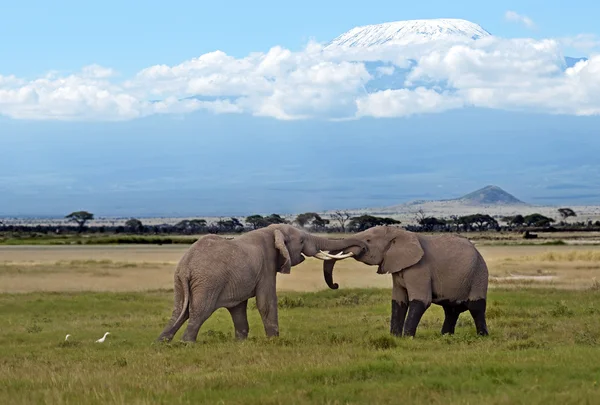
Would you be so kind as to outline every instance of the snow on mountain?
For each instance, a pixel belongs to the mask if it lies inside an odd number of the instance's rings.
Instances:
[[[448,39],[466,39],[475,40],[492,35],[476,23],[461,19],[420,19],[383,23],[356,27],[339,36],[329,43],[326,48],[343,47],[367,47],[385,44],[396,44],[400,45],[420,43],[433,40]]]

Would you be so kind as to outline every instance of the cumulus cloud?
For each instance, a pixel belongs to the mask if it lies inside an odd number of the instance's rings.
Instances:
[[[0,75],[0,114],[17,119],[58,120],[128,120],[155,114],[184,114],[201,110],[217,114],[247,114],[285,120],[318,118],[336,120],[359,119],[363,117],[400,117],[470,107],[478,107],[579,115],[600,115],[600,55],[593,54],[567,69],[562,49],[565,45],[594,46],[596,37],[580,36],[568,39],[507,39],[491,36],[476,40],[456,38],[409,45],[389,44],[366,48],[339,48],[311,42],[302,50],[292,51],[276,45],[267,52],[257,52],[238,59],[222,51],[210,52],[176,65],[158,65],[147,67],[130,78],[123,78],[113,69],[97,65],[84,66],[80,71],[67,75],[50,72],[42,77],[28,80],[12,75]]]
[[[521,23],[521,24],[530,29],[534,29],[536,27],[535,24],[532,19],[524,15],[522,15],[514,11],[508,10],[510,11],[506,11],[505,15],[505,19],[508,21]]]
[[[357,100],[358,116],[386,117],[403,116],[408,116],[419,113],[430,113],[443,111],[462,107],[464,103],[462,99],[454,95],[421,87],[412,90],[404,89],[378,91],[378,92],[361,97]]]

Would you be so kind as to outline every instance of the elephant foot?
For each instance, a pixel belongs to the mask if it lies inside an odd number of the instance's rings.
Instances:
[[[160,335],[156,340],[156,342],[163,343],[168,343],[172,341],[173,337],[173,336],[164,335]]]
[[[392,300],[391,316],[390,327],[390,333],[395,336],[402,336],[403,328],[408,308],[408,304],[404,302],[399,302],[395,300]]]
[[[244,330],[238,331],[236,329],[235,334],[236,340],[240,341],[245,340],[247,339],[249,332],[248,330]]]
[[[279,331],[277,330],[273,330],[266,332],[267,339],[268,338],[275,338],[279,337]]]
[[[441,332],[442,336],[447,334],[452,335],[455,333],[455,328],[460,314],[468,309],[464,304],[459,304],[447,303],[442,305],[443,309],[444,309],[445,317]]]
[[[182,337],[182,342],[189,343],[195,343],[197,340],[198,330],[193,330],[195,329],[189,330],[190,329],[186,330]]]
[[[471,314],[475,324],[478,335],[483,336],[488,336],[489,334],[487,327],[485,316],[486,308],[486,299],[480,299],[478,300],[470,301],[466,304]]]

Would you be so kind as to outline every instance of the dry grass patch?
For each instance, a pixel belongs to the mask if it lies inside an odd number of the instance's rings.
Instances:
[[[189,247],[181,246],[34,246],[0,247],[0,292],[69,291],[138,291],[167,288],[172,288],[173,274],[177,263]],[[579,289],[591,288],[594,279],[600,280],[600,247],[584,246],[478,246],[488,264],[490,271],[490,282],[493,287],[502,286],[515,288],[521,286],[552,286],[560,288]],[[350,258],[341,262],[336,266],[335,277],[341,288],[391,288],[391,276],[376,274],[376,266],[367,266]],[[316,259],[308,259],[303,263],[293,268],[291,275],[278,275],[278,290],[283,291],[312,291],[327,290],[322,273],[322,262]]]
[[[567,251],[552,251],[533,256],[529,256],[521,257],[522,260],[534,261],[563,262],[583,261],[586,262],[600,262],[600,250],[571,250]]]

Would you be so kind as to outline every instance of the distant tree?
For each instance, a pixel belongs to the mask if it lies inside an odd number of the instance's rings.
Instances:
[[[549,225],[553,222],[555,222],[554,218],[550,218],[538,213],[533,213],[535,214],[531,214],[524,217],[524,222],[527,226],[531,226],[544,227]]]
[[[143,224],[140,220],[135,218],[132,218],[127,221],[126,221],[125,225],[131,232],[136,233],[140,233],[143,229],[144,228]]]
[[[447,225],[451,227],[457,232],[460,230],[460,226],[461,226],[459,219],[459,216],[455,215],[450,215],[449,219],[446,219],[445,221]]]
[[[270,224],[282,224],[287,223],[287,221],[279,215],[277,214],[272,214],[264,218]]]
[[[205,231],[207,227],[207,223],[205,219],[194,219],[190,220],[183,220],[179,222],[175,225],[175,228],[182,232],[187,234],[200,233]]]
[[[347,221],[351,218],[351,215],[346,211],[337,211],[331,215],[332,219],[336,221],[340,224],[340,228],[342,232],[346,233],[346,225]]]
[[[475,214],[473,217],[473,221],[477,226],[480,231],[487,229],[494,228],[498,227],[498,223],[494,218],[487,214]]]
[[[76,222],[79,226],[78,230],[78,234],[82,232],[86,223],[87,222],[94,219],[94,215],[92,213],[85,211],[77,211],[71,213],[64,218],[68,219],[69,221]]]
[[[265,227],[272,224],[276,224],[287,223],[287,221],[278,214],[272,214],[265,217],[260,215],[257,214],[246,217],[245,221],[253,227],[253,229],[257,229]]]
[[[312,212],[308,212],[297,215],[295,222],[302,227],[304,227],[309,224],[316,230],[322,230],[331,222],[327,219],[323,219],[318,213]]]
[[[237,218],[233,217],[231,217],[231,218],[227,220],[221,219],[217,221],[217,225],[219,229],[219,231],[224,232],[237,232],[242,230],[243,229],[243,225]]]
[[[255,230],[261,228],[265,227],[269,225],[269,223],[263,216],[259,215],[255,214],[257,215],[253,215],[246,217],[245,222],[251,225]]]
[[[330,224],[330,220],[326,219],[323,219],[319,214],[315,214],[315,216],[311,223],[313,227],[317,230],[321,231],[325,229],[328,224]]]
[[[296,216],[295,222],[302,227],[306,225],[318,215],[319,214],[317,214],[313,212],[306,212],[308,213],[303,213]]]
[[[494,218],[487,214],[482,214],[478,213],[474,214],[465,216],[458,218],[459,223],[467,230],[471,230],[473,226],[476,226],[479,231],[482,231],[486,229],[494,228],[498,228],[498,223]]]
[[[503,217],[502,220],[504,221],[510,226],[519,226],[523,225],[525,221],[523,215],[519,214],[516,214],[518,215]]]
[[[447,221],[443,219],[439,219],[435,217],[422,217],[418,219],[418,223],[427,231],[432,231],[437,226],[445,226],[447,223]]]
[[[360,232],[375,226],[382,225],[388,225],[397,224],[401,223],[393,218],[377,217],[369,215],[363,215],[358,217],[353,217],[348,224],[348,229],[354,232]]]
[[[414,217],[416,222],[420,224],[427,216],[422,208],[419,208],[418,210],[414,212]]]
[[[559,208],[558,211],[560,215],[563,219],[564,220],[569,217],[575,217],[577,216],[575,212],[570,208]]]

